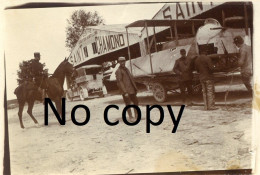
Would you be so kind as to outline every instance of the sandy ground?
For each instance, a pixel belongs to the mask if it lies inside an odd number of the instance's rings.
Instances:
[[[33,112],[40,125],[36,126],[30,118],[28,114],[24,113],[23,121],[26,128],[21,130],[19,123],[17,114],[18,108],[8,110],[9,120],[9,129],[11,168],[11,174],[101,174],[159,172],[206,170],[218,170],[222,169],[251,168],[251,131],[252,119],[251,100],[244,87],[235,86],[234,91],[229,94],[227,105],[225,107],[223,89],[217,87],[217,105],[219,109],[215,111],[203,111],[202,100],[199,96],[195,98],[195,106],[185,108],[176,133],[172,133],[173,124],[166,106],[162,106],[165,112],[164,122],[158,126],[151,126],[151,133],[146,133],[146,104],[156,104],[150,93],[144,92],[138,94],[142,116],[141,122],[135,126],[128,126],[123,123],[122,118],[123,103],[121,96],[116,95],[82,101],[66,102],[66,126],[61,126],[50,109],[49,114],[49,126],[44,126],[44,106],[40,104],[35,105]],[[89,123],[84,126],[77,126],[72,123],[70,115],[71,109],[77,104],[84,104],[90,109],[91,115]],[[109,111],[109,119],[112,121],[119,120],[118,126],[108,126],[104,121],[103,111],[108,104],[116,104],[120,107],[118,111],[114,109]],[[180,106],[178,106],[180,99],[178,95],[172,95],[164,105],[171,104],[175,115],[179,112]],[[80,109],[76,112],[76,118],[79,122],[85,120],[85,114],[84,110]],[[154,109],[151,114],[151,118],[155,121],[158,121],[159,111]]]

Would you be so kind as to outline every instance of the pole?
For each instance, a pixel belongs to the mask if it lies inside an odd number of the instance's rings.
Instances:
[[[176,44],[178,47],[178,35],[176,22],[175,20],[174,25],[174,30],[175,34]]]
[[[153,28],[153,34],[155,46],[155,50],[157,53],[157,46],[156,42],[155,29],[155,25]]]
[[[194,21],[192,21],[192,33],[194,37],[195,35],[195,30]]]
[[[223,9],[222,11],[222,24],[224,28],[225,26],[225,13]]]
[[[126,28],[127,41],[128,51],[129,60],[131,72],[133,74],[132,68],[131,57],[130,49],[129,42],[128,29]]]
[[[148,29],[147,30],[148,26],[147,28],[147,22],[145,22],[145,25],[147,37],[148,51],[150,60],[151,74],[153,74],[152,62],[151,57],[151,53],[149,48],[150,44],[149,40]]]
[[[247,10],[246,3],[244,3],[244,10],[245,18],[244,16],[245,22],[245,27],[246,35],[248,35],[248,17]]]
[[[170,26],[170,31],[171,41],[173,38],[172,26]]]

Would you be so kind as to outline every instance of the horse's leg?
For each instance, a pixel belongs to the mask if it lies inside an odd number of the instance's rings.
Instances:
[[[21,101],[23,102],[19,102],[19,109],[18,114],[21,128],[24,129],[24,127],[22,119],[22,115],[25,103],[25,101]]]
[[[38,122],[35,118],[32,113],[32,110],[34,105],[34,101],[30,101],[29,103],[28,101],[28,108],[27,112],[30,116],[36,125],[37,123],[38,125]]]
[[[61,116],[62,116],[62,112],[61,99],[57,99],[54,101],[58,112],[60,115]]]

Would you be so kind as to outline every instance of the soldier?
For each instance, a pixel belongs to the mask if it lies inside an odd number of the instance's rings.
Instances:
[[[31,64],[31,68],[30,73],[31,71],[31,75],[33,78],[34,82],[38,88],[40,86],[43,78],[42,75],[43,77],[43,67],[41,63],[39,62],[40,60],[40,54],[39,52],[35,52],[34,55],[34,59],[30,60]]]
[[[238,66],[241,67],[241,74],[242,80],[244,84],[248,90],[248,91],[252,93],[252,87],[251,83],[252,79],[252,58],[251,47],[245,44],[243,38],[240,36],[236,36],[234,39],[234,43],[239,49],[239,55],[238,62]]]
[[[119,57],[118,61],[120,65],[115,74],[116,74],[117,84],[121,94],[125,103],[125,105],[130,105],[131,101],[134,105],[138,106],[138,100],[136,95],[137,93],[137,87],[133,79],[133,77],[129,71],[125,66],[125,57]],[[131,122],[134,118],[133,118],[131,110],[130,109],[127,111],[130,119]],[[135,112],[135,119],[137,119],[137,115],[138,115],[136,110],[134,110]]]
[[[213,71],[215,68],[215,67],[212,63],[211,58],[206,55],[207,53],[206,51],[202,51],[201,53],[195,61],[195,65],[196,69],[199,73],[199,76],[202,87],[203,92],[204,108],[206,110],[213,110],[218,109],[214,106],[215,104],[215,91],[214,82]]]
[[[173,70],[178,76],[178,81],[181,93],[183,103],[186,103],[187,106],[191,106],[192,105],[191,98],[193,93],[192,86],[192,79],[193,77],[191,65],[191,59],[188,59],[186,55],[186,51],[185,49],[181,49],[180,52],[181,56],[180,58],[176,60]],[[188,95],[186,95],[186,90],[187,88]]]
[[[40,54],[39,52],[35,52],[34,55],[34,59],[32,59],[29,61],[30,65],[29,71],[30,73],[30,77],[31,77],[36,89],[42,94],[42,99],[44,99],[46,95],[46,94],[45,90],[40,88],[41,85],[44,77],[43,76],[43,66],[40,62]],[[25,84],[26,87],[28,85],[26,81]],[[23,89],[26,90],[26,88]],[[26,94],[26,92],[23,93]]]
[[[40,54],[39,52],[35,52],[34,55],[34,59],[32,59],[27,63],[25,65],[26,69],[24,70],[26,71],[25,73],[24,82],[16,88],[14,93],[17,94],[22,89],[24,90],[23,94],[26,96],[27,92],[27,90],[32,88],[37,89],[37,87],[39,88],[41,82],[43,77],[42,78],[43,67],[41,63],[39,62],[40,58]],[[45,96],[44,94],[43,92],[43,96]],[[27,98],[26,97],[22,97],[25,98]],[[34,83],[29,83],[32,82]]]

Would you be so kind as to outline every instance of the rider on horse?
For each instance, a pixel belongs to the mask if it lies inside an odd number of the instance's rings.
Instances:
[[[34,55],[34,59],[31,59],[29,62],[28,68],[27,68],[29,71],[30,72],[26,75],[24,83],[23,83],[16,88],[14,93],[17,94],[20,90],[21,89],[27,90],[27,88],[33,88],[33,89],[41,91],[40,88],[40,87],[42,83],[44,74],[43,73],[43,65],[39,62],[40,60],[40,54],[39,52],[35,52]],[[42,95],[44,99],[45,94],[44,91],[42,94]],[[26,88],[21,88],[23,87],[28,87]],[[26,94],[25,92],[24,94]]]
[[[42,81],[43,77],[43,65],[39,62],[40,60],[40,54],[39,52],[35,52],[34,55],[34,59],[32,59],[28,62],[32,63],[30,65],[31,69],[30,67],[31,76],[33,77],[33,80],[35,84],[37,87],[41,86]]]

